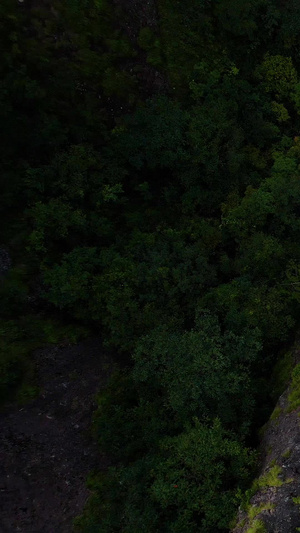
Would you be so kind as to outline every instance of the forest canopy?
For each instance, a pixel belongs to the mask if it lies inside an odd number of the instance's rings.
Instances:
[[[21,384],[26,365],[23,345],[36,334],[28,316],[50,314],[102,333],[106,345],[119,353],[120,367],[99,399],[94,428],[101,450],[109,456],[113,466],[89,482],[94,493],[76,526],[81,532],[118,533],[212,533],[229,531],[243,492],[249,487],[256,464],[257,431],[270,410],[272,394],[268,381],[279,352],[294,336],[300,315],[300,6],[292,0],[218,0],[163,0],[139,2],[117,0],[25,1],[2,0],[0,7],[1,53],[0,113],[3,135],[0,151],[1,170],[0,243],[12,254],[12,268],[0,281],[1,371],[0,392],[3,402]]]

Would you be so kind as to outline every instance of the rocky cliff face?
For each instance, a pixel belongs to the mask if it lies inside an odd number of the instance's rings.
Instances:
[[[298,342],[292,353],[294,367],[287,390],[281,395],[269,421],[263,429],[263,433],[261,445],[261,463],[260,474],[249,491],[249,502],[245,509],[239,511],[237,524],[232,533],[294,533],[300,530],[300,363],[300,343]]]

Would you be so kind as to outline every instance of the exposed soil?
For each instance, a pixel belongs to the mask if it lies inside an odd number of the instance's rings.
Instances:
[[[81,512],[89,494],[85,485],[86,477],[91,470],[108,467],[108,460],[100,455],[96,445],[92,440],[90,433],[92,414],[95,407],[95,395],[106,383],[112,367],[103,351],[100,338],[93,338],[73,346],[58,346],[45,348],[37,351],[35,355],[37,378],[40,388],[40,396],[23,408],[12,407],[0,415],[1,432],[0,455],[0,480],[1,500],[0,533],[22,532],[27,533],[67,533],[71,531],[73,518]]]

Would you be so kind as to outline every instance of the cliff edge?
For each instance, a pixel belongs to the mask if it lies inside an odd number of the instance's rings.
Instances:
[[[287,365],[291,367],[289,383],[285,391],[280,397],[268,423],[262,428],[262,438],[260,450],[261,454],[261,465],[259,478],[255,479],[251,488],[247,491],[245,509],[240,509],[236,525],[232,531],[234,533],[294,533],[300,530],[300,341],[281,361],[279,371],[287,373]]]

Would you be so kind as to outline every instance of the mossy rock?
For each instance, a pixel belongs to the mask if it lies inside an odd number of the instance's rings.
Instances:
[[[255,505],[250,506],[248,510],[248,517],[252,522],[261,512],[269,510],[274,509],[275,505],[268,502],[266,503],[262,503],[262,504],[257,506]]]
[[[296,409],[300,406],[300,364],[298,364],[294,369],[292,373],[292,377],[291,390],[288,397],[288,405],[287,412],[290,412]]]
[[[279,417],[282,412],[282,411],[281,407],[277,406],[276,406],[273,411],[270,417],[271,422],[272,421],[276,421]]]
[[[255,520],[251,526],[247,529],[246,533],[266,533],[267,531],[265,526],[262,520]]]

